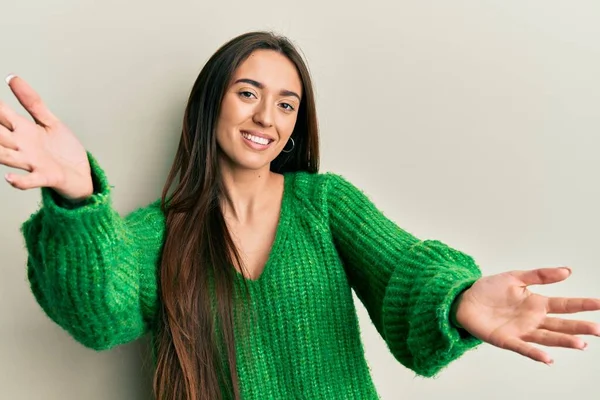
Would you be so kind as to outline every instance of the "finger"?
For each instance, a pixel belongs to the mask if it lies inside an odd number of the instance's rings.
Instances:
[[[5,79],[6,80],[10,88],[20,103],[33,118],[37,123],[45,127],[51,126],[57,123],[57,119],[45,105],[41,98],[25,80],[17,76],[11,75]]]
[[[20,169],[30,171],[31,169],[28,163],[24,161],[21,155],[18,151],[8,148],[0,146],[0,164],[6,165],[6,166]]]
[[[600,310],[600,299],[584,298],[571,298],[553,297],[548,299],[547,312],[560,314],[565,313],[573,313],[589,311],[595,311]]]
[[[536,285],[557,283],[564,280],[570,276],[571,270],[567,267],[558,267],[556,268],[544,268],[521,271],[513,271],[512,274],[523,282],[524,285]]]
[[[0,126],[0,146],[13,150],[18,150],[18,146],[17,145],[13,134],[8,129],[3,126]]]
[[[552,365],[553,361],[548,354],[522,340],[515,338],[509,340],[501,347],[514,352],[520,354],[533,360],[541,362]]]
[[[585,341],[576,336],[563,333],[554,332],[542,329],[539,329],[523,337],[523,340],[539,344],[545,346],[579,349],[583,349],[588,346]]]
[[[12,173],[6,174],[5,177],[6,181],[14,187],[21,190],[25,190],[47,186],[45,177],[38,173],[35,172],[24,175],[20,175]]]
[[[6,104],[7,103],[0,102],[0,125],[10,131],[14,131],[17,125],[17,121],[22,118],[24,118]]]
[[[540,326],[540,329],[574,335],[591,335],[600,336],[600,325],[589,321],[572,320],[547,317]]]

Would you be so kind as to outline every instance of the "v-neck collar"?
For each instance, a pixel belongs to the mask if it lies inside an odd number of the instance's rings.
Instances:
[[[280,208],[279,217],[276,229],[275,237],[266,262],[261,272],[257,278],[244,278],[241,272],[234,268],[236,279],[241,281],[245,280],[248,284],[256,285],[268,279],[272,272],[271,270],[274,259],[284,246],[287,236],[290,213],[291,187],[292,176],[288,173],[284,173],[283,176],[284,182],[283,187],[283,191]]]

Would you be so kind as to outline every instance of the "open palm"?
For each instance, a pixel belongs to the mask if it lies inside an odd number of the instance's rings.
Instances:
[[[0,164],[28,172],[24,174],[10,173],[6,175],[6,179],[13,187],[24,190],[41,187],[50,187],[67,199],[80,200],[90,195],[93,191],[93,184],[86,150],[73,133],[57,118],[53,115],[36,92],[20,76],[8,79],[10,88],[20,103],[32,117],[32,121],[18,114],[4,103],[0,103]]]
[[[579,335],[591,335],[600,336],[600,325],[592,322],[551,317],[547,314],[561,314],[600,310],[600,299],[580,298],[545,297],[531,292],[527,286],[555,283],[566,279],[572,272],[567,268],[544,268],[527,271],[513,271],[482,278],[462,294],[457,310],[456,320],[465,329],[478,338],[497,347],[513,351],[537,361],[549,364],[554,362],[548,354],[530,343],[536,343],[544,346],[583,349],[588,345]]]

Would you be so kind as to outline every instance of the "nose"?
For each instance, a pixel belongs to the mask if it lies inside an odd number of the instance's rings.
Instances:
[[[273,114],[272,106],[270,106],[268,101],[262,100],[257,107],[253,116],[253,121],[257,124],[263,127],[271,127],[273,124],[273,117],[272,112]]]

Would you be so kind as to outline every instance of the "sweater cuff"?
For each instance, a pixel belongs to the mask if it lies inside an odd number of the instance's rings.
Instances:
[[[67,200],[61,197],[57,192],[50,188],[46,187],[41,188],[42,206],[47,216],[57,221],[68,221],[81,218],[83,214],[88,214],[91,212],[102,212],[106,210],[106,206],[110,206],[110,192],[111,188],[105,173],[96,160],[89,151],[87,154],[90,165],[94,191],[92,195],[83,201],[75,203],[71,203]]]
[[[449,257],[445,262],[419,266],[424,269],[411,284],[412,288],[407,296],[406,271],[398,267],[392,275],[385,295],[383,307],[383,322],[385,337],[391,352],[399,359],[410,359],[413,370],[419,374],[428,377],[434,376],[447,365],[461,356],[467,351],[479,345],[482,341],[452,323],[451,309],[457,297],[481,277],[481,272],[471,260],[460,253],[454,253],[468,263],[455,263],[449,262],[453,257]],[[445,252],[453,251],[446,247]],[[436,247],[434,243],[429,250]]]

